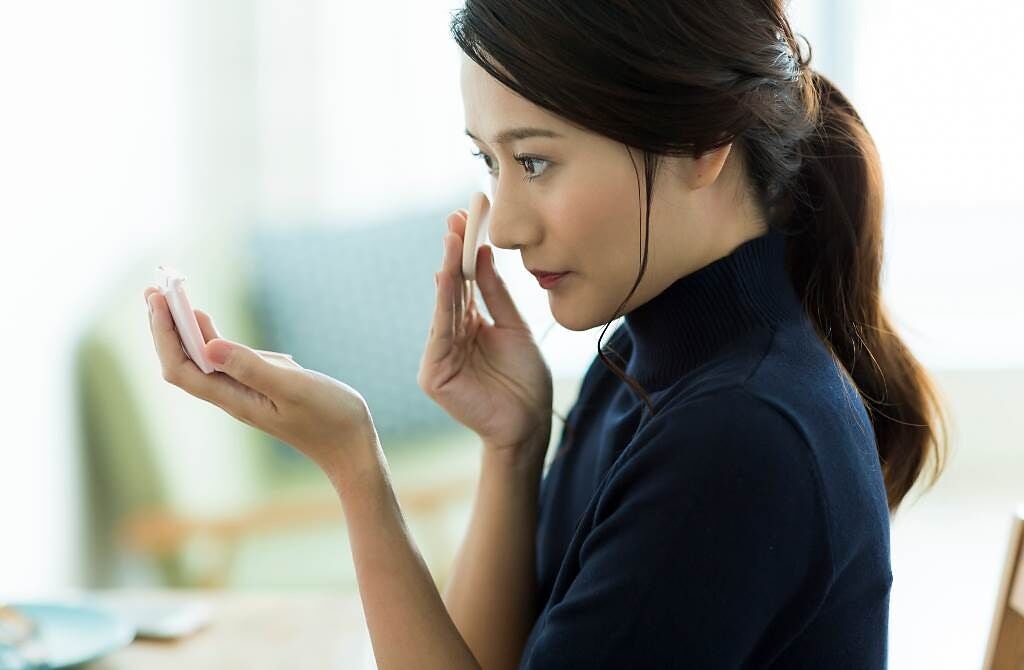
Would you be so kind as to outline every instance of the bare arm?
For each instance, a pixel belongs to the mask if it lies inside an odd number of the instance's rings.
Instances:
[[[448,612],[426,565],[410,537],[391,485],[385,459],[377,442],[368,449],[348,449],[343,463],[326,467],[325,471],[341,500],[347,525],[361,599],[377,666],[381,670],[416,668],[447,670],[477,670],[481,667],[460,634]]]
[[[518,667],[522,651],[536,616],[534,558],[538,492],[547,443],[543,447],[522,449],[517,459],[484,445],[481,472],[468,531],[456,558],[452,575],[445,592],[444,600],[452,619],[483,668],[494,670]]]

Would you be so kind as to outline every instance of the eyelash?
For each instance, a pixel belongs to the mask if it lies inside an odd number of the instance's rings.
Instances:
[[[549,167],[551,161],[521,154],[513,154],[513,158],[522,165],[526,169],[525,161],[546,163]],[[528,172],[524,177],[524,181],[531,182],[541,177],[543,173],[535,175],[530,175]],[[481,152],[472,152],[472,156],[476,157],[480,157],[484,159],[489,158],[488,154]],[[488,167],[488,171],[493,175],[496,173]],[[484,160],[485,164],[486,166],[486,160]]]

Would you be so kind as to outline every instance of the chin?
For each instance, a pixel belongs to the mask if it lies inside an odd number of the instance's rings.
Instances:
[[[589,330],[595,327],[603,325],[606,322],[595,322],[591,316],[584,313],[578,313],[565,309],[565,305],[562,305],[563,309],[558,309],[555,305],[556,301],[552,300],[550,304],[552,315],[560,326],[570,331],[581,332]]]

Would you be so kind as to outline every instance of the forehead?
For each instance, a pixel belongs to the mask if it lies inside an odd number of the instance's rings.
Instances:
[[[466,128],[482,139],[486,141],[509,125],[542,125],[566,134],[571,130],[553,114],[528,100],[506,86],[469,57],[463,52],[460,77]],[[494,65],[500,71],[505,72],[500,66]]]

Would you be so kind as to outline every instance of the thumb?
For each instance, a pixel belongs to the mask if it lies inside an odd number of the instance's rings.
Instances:
[[[504,280],[498,275],[494,262],[493,248],[489,245],[482,245],[480,254],[484,254],[486,248],[486,257],[483,263],[478,262],[477,272],[478,278],[477,282],[489,312],[494,319],[495,325],[499,327],[518,327],[529,328],[512,300]]]
[[[239,382],[271,398],[277,398],[283,389],[285,369],[280,366],[271,364],[254,350],[242,344],[219,338],[215,338],[206,343],[204,352],[216,370],[227,374]]]

